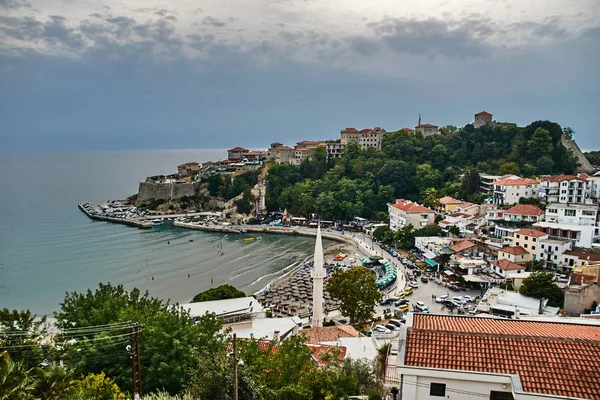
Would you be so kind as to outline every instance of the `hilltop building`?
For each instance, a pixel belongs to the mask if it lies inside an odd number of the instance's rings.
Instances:
[[[385,129],[378,127],[376,127],[372,129],[363,129],[360,131],[354,128],[347,128],[341,131],[341,136],[340,143],[345,146],[351,142],[359,144],[364,151],[369,147],[374,147],[381,150],[382,137],[387,133]]]
[[[421,132],[424,137],[436,134],[440,134],[439,127],[435,125],[429,124],[420,124],[415,127],[415,131]]]
[[[482,126],[487,126],[492,124],[492,120],[493,116],[492,114],[485,111],[483,111],[474,115],[474,120],[473,124],[475,128],[478,128]]]

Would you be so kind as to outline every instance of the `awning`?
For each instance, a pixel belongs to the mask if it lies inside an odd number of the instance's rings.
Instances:
[[[433,267],[437,266],[438,265],[435,261],[428,259],[425,260],[427,264]]]
[[[368,258],[374,261],[376,261],[383,260],[383,256],[373,255]]]

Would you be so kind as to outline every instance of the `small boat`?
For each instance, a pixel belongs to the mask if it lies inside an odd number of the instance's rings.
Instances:
[[[151,220],[152,227],[153,226],[157,226],[165,224],[164,223],[162,219],[155,219]]]
[[[254,241],[256,239],[253,237],[249,237],[247,238],[243,238],[243,241],[248,242]]]

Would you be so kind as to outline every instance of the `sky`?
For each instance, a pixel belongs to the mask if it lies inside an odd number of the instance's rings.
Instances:
[[[290,145],[302,140],[337,139],[341,129],[382,127],[389,131],[417,125],[419,113],[423,123],[462,126],[473,121],[473,114],[484,110],[494,114],[494,120],[525,125],[537,120],[550,120],[575,130],[575,140],[583,150],[600,150],[600,135],[595,130],[600,109],[600,0],[194,0],[166,1],[136,0],[0,0],[0,152],[210,148],[235,147],[266,148],[275,140]]]

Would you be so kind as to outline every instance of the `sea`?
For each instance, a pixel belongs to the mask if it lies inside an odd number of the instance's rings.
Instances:
[[[141,229],[113,223],[91,220],[77,208],[79,202],[98,202],[124,198],[137,192],[139,182],[152,175],[175,173],[177,165],[190,161],[202,162],[227,158],[226,149],[199,149],[195,150],[171,150],[0,154],[0,308],[30,310],[39,315],[50,315],[58,309],[67,292],[85,292],[97,288],[99,283],[123,284],[127,290],[136,288],[173,303],[188,303],[197,293],[224,284],[230,284],[249,294],[261,290],[273,280],[298,264],[313,251],[315,239],[282,235],[265,235],[254,241],[241,240],[249,236],[204,232],[166,226],[149,229]]]

